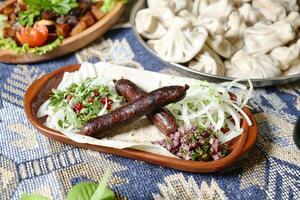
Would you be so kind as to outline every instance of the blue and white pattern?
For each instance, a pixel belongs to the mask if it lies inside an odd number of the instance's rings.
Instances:
[[[166,67],[143,49],[134,36],[131,28],[121,28],[111,30],[102,38],[85,48],[72,55],[65,56],[61,58],[47,62],[31,65],[18,65],[0,64],[0,195],[0,199],[19,199],[23,193],[47,195],[50,199],[61,200],[65,199],[67,193],[73,185],[83,181],[91,181],[98,182],[102,176],[105,168],[109,167],[113,173],[109,184],[116,193],[118,199],[238,199],[300,199],[300,152],[292,142],[292,131],[297,118],[300,114],[300,84],[260,89],[255,90],[251,104],[254,108],[254,114],[259,126],[260,133],[255,148],[244,157],[237,161],[232,168],[220,173],[212,174],[200,174],[188,173],[149,164],[108,154],[95,152],[62,144],[47,138],[36,131],[27,120],[23,108],[23,96],[26,89],[33,81],[44,74],[63,66],[84,61],[96,62],[100,60],[123,64],[127,66],[166,73],[177,73]]]

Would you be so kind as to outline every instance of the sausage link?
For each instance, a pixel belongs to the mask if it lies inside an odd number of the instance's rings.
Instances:
[[[168,109],[164,108],[160,108],[160,109],[151,113],[147,114],[148,119],[163,133],[168,136],[176,132],[178,128],[175,117],[172,114]],[[114,80],[115,87],[119,95],[123,96],[127,101],[128,102],[134,101],[142,96],[144,96],[148,93],[145,92],[134,83],[131,81],[127,79],[120,79],[118,80]]]
[[[170,86],[161,88],[153,91],[119,108],[105,115],[100,116],[90,121],[85,124],[80,132],[80,134],[89,136],[97,138],[101,138],[106,136],[110,133],[141,118],[143,116],[155,111],[164,106],[168,105],[168,104],[177,102],[183,99],[186,94],[186,90],[190,87],[187,85],[183,86]]]

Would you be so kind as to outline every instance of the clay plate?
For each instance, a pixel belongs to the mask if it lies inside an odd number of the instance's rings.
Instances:
[[[37,111],[42,103],[49,98],[53,88],[56,88],[62,79],[64,72],[72,72],[79,69],[81,65],[73,65],[64,67],[45,75],[33,83],[26,91],[24,99],[24,108],[28,119],[36,129],[46,136],[63,143],[80,147],[93,150],[112,154],[138,160],[144,161],[148,163],[155,164],[185,171],[206,173],[219,171],[229,167],[242,155],[248,151],[255,143],[258,131],[254,118],[248,108],[244,108],[244,110],[250,117],[254,125],[251,127],[248,126],[245,120],[242,120],[242,126],[245,131],[242,135],[234,140],[231,145],[232,152],[226,157],[220,160],[207,162],[193,161],[188,161],[180,159],[168,157],[146,152],[130,149],[119,149],[99,146],[74,142],[58,131],[49,128],[43,125],[46,119],[38,119],[36,116]]]
[[[0,62],[11,63],[34,63],[48,60],[62,56],[75,51],[85,46],[100,37],[108,30],[112,27],[119,18],[123,12],[125,7],[123,3],[120,0],[115,6],[113,10],[97,22],[82,32],[74,36],[66,38],[61,45],[52,51],[47,53],[43,55],[31,54],[32,53],[18,54],[13,52],[9,50],[0,49]],[[7,6],[12,4],[16,2],[16,0],[9,0],[5,2],[0,6],[0,12]]]

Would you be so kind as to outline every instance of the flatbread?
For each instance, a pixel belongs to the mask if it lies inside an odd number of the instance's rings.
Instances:
[[[65,89],[73,83],[80,83],[89,77],[98,78],[102,80],[101,82],[114,87],[113,79],[125,78],[131,80],[144,90],[148,92],[164,86],[172,85],[197,84],[198,80],[172,76],[158,73],[125,67],[105,62],[100,62],[95,64],[87,63],[82,63],[81,67],[78,71],[70,73],[66,72],[61,82],[58,87],[58,89]],[[86,143],[96,145],[121,149],[126,148],[130,148],[167,156],[172,157],[176,157],[164,148],[152,142],[163,140],[166,137],[153,125],[152,125],[148,119],[144,117],[137,121],[119,130],[111,136],[100,139],[93,138],[88,136],[80,135],[74,132],[59,130],[60,131],[71,139],[79,143]],[[45,104],[44,106],[43,104],[38,112],[38,118],[48,114]]]

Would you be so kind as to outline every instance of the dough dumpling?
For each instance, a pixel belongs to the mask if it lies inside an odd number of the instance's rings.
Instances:
[[[277,47],[285,45],[288,42],[294,39],[295,35],[294,30],[292,25],[288,23],[278,22],[273,24],[269,24],[264,22],[260,22],[256,24],[255,25],[255,26],[247,28],[244,33],[245,50],[249,54],[262,53],[266,53]]]
[[[147,0],[148,7],[151,8],[158,8],[167,7],[171,9],[174,13],[176,13],[184,9],[188,9],[191,10],[193,5],[193,0]]]
[[[200,12],[200,19],[203,19],[209,17],[215,18],[220,21],[225,22],[227,21],[230,14],[233,10],[234,8],[232,4],[229,0],[220,0],[210,4],[206,7],[204,8],[202,12]]]
[[[177,13],[178,12],[185,9],[190,10],[192,10],[193,2],[193,0],[169,0],[174,3],[175,6],[174,11],[175,12]]]
[[[190,61],[188,67],[197,71],[201,72],[215,75],[224,76],[225,74],[225,68],[223,62],[219,56],[209,47],[206,45],[204,45],[203,49],[195,56],[194,60]]]
[[[167,31],[165,27],[160,23],[158,18],[152,14],[154,12],[149,9],[143,9],[138,12],[135,19],[135,23],[137,32],[141,34],[144,37],[148,39],[157,39],[163,37],[166,33]]]
[[[248,55],[244,50],[240,50],[232,56],[230,63],[229,61],[225,62],[226,74],[226,76],[240,78],[254,78],[258,79],[265,78],[272,78],[280,75],[281,74],[280,65],[278,61],[273,59],[272,57],[266,54],[264,54]]]
[[[288,70],[284,71],[283,75],[286,76],[294,75],[299,74],[300,74],[300,58],[297,58],[297,59],[293,61],[290,65],[290,68]]]
[[[300,39],[294,44],[293,44],[289,47],[284,47],[286,46],[276,48],[271,51],[270,55],[275,59],[279,61],[280,65],[282,71],[287,70],[292,62],[297,59],[300,53]]]
[[[205,17],[207,18],[203,18],[199,21],[200,25],[201,25],[207,29],[210,35],[224,35],[229,28],[226,25],[216,18],[210,17]]]
[[[207,39],[207,43],[216,53],[225,58],[227,58],[231,57],[232,53],[232,47],[229,41],[224,38],[223,36],[219,35],[213,35],[215,36],[211,36]]]
[[[193,14],[198,16],[199,15],[204,12],[204,11],[209,5],[218,1],[219,0],[194,0],[194,2],[192,8],[192,12]]]
[[[191,23],[183,18],[175,17],[173,21],[175,22],[172,25],[168,30],[165,36],[160,39],[156,40],[148,40],[148,44],[159,56],[168,61],[173,62],[180,63],[184,63],[190,61],[202,48],[208,36],[206,29],[202,27],[197,27],[196,29],[192,29]]]
[[[280,23],[288,23],[292,25],[295,31],[296,30],[300,27],[300,16],[299,12],[293,11],[291,12],[290,12],[288,16],[284,19],[278,22],[278,23],[282,22]]]
[[[261,13],[256,9],[253,8],[250,3],[245,3],[238,9],[240,14],[241,15],[242,15],[245,21],[248,26],[251,26],[255,24],[261,19],[263,18]]]
[[[284,7],[283,7],[281,3],[274,0],[253,0],[252,3],[253,7],[261,12],[267,20],[273,21],[273,22],[284,19],[286,16],[286,11]]]
[[[147,0],[147,2],[148,8],[153,9],[165,7],[169,7],[173,5],[170,4],[170,0]]]
[[[299,8],[297,0],[276,0],[276,1],[281,3],[281,5],[283,5],[287,12],[295,11],[299,11]]]
[[[178,16],[183,18],[191,22],[193,26],[197,26],[200,25],[200,21],[197,16],[196,16],[191,12],[185,9],[185,10],[180,11],[178,15]]]
[[[233,11],[229,17],[228,24],[229,30],[227,31],[225,35],[225,39],[226,39],[232,44],[236,43],[239,40],[243,37],[244,32],[246,28],[246,26],[245,22],[243,18],[238,12],[234,11],[234,13]]]
[[[233,4],[237,7],[239,7],[245,4],[246,3],[253,1],[251,0],[232,0]]]

